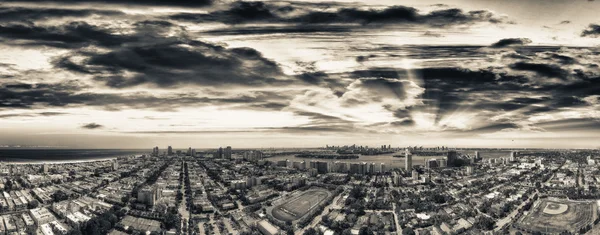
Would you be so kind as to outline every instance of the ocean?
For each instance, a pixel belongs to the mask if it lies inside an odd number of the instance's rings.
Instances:
[[[102,160],[113,159],[119,157],[145,154],[149,152],[148,150],[134,149],[128,149],[124,150],[120,149],[0,149],[0,162],[23,163],[47,163],[72,162]]]

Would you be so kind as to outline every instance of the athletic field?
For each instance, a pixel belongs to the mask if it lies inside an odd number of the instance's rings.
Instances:
[[[293,197],[284,202],[284,203],[274,207],[272,211],[272,215],[277,219],[284,221],[293,221],[301,218],[312,210],[314,209],[328,197],[332,194],[327,189],[310,189],[310,190],[303,192],[299,195]]]
[[[527,232],[531,233],[536,232],[557,234],[566,231],[577,233],[579,229],[593,223],[593,222],[596,217],[596,203],[584,201],[575,201],[555,199],[543,199],[535,204],[530,213],[523,218],[518,225],[518,227]]]

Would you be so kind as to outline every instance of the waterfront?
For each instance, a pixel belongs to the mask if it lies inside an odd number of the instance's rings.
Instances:
[[[404,158],[400,157],[392,157],[395,155],[402,155],[404,154],[403,150],[398,152],[389,154],[373,155],[362,155],[358,154],[359,157],[355,159],[329,159],[307,158],[303,158],[297,157],[293,154],[287,155],[283,155],[272,157],[266,158],[267,160],[272,161],[286,160],[295,161],[309,161],[313,160],[318,161],[327,161],[332,163],[337,161],[344,162],[365,162],[384,163],[387,167],[396,168],[404,168]],[[489,150],[485,151],[479,151],[481,156],[484,158],[491,158],[508,157],[510,153],[510,150]],[[419,156],[413,155],[412,160],[414,165],[424,165],[425,160],[433,158],[442,158],[446,155],[441,154],[434,156]],[[458,151],[461,152],[468,153],[472,154],[475,151]]]
[[[114,149],[0,149],[0,161],[14,163],[56,163],[81,162],[103,160],[113,159],[119,157],[144,154],[145,150],[131,149],[124,150]]]

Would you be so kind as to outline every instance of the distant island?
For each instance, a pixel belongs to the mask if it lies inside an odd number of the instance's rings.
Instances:
[[[296,157],[303,158],[309,158],[328,159],[356,159],[360,157],[357,155],[349,155],[343,154],[345,155],[329,154],[297,154]]]

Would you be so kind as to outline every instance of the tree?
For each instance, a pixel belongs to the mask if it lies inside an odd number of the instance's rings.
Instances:
[[[495,221],[492,219],[486,216],[479,216],[476,220],[475,224],[474,224],[476,228],[483,230],[491,230],[493,229],[495,225]]]
[[[33,200],[29,202],[28,205],[28,209],[33,209],[38,207],[39,206],[39,202],[37,200]]]
[[[8,179],[5,184],[5,188],[8,192],[9,191],[13,189],[13,184],[12,180]]]
[[[304,235],[319,235],[319,232],[314,228],[310,228],[306,230],[303,234]]]
[[[407,227],[403,229],[402,232],[403,235],[415,235],[415,233],[413,229],[408,227]]]
[[[372,230],[368,227],[362,227],[359,231],[359,235],[372,235],[374,234]]]
[[[58,190],[52,194],[52,197],[55,203],[56,202],[62,201],[68,199],[68,195],[64,192],[62,190]]]
[[[168,212],[164,217],[163,221],[166,230],[169,230],[173,228],[180,223],[180,219],[179,218],[176,214]]]

